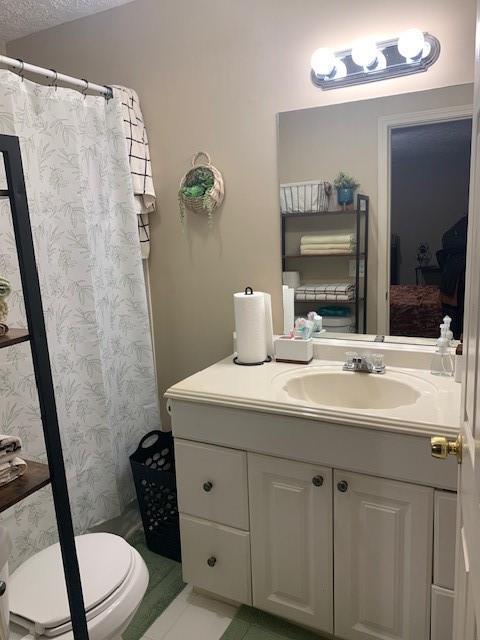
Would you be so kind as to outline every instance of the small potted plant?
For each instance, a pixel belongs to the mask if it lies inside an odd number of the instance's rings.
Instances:
[[[338,204],[344,208],[353,203],[355,190],[360,186],[356,179],[340,171],[334,181],[334,186],[337,191],[337,196]]]

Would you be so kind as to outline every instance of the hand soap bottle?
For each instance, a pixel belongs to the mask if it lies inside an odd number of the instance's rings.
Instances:
[[[440,325],[441,334],[437,341],[437,347],[432,359],[431,372],[434,375],[449,377],[454,376],[454,360],[452,355],[450,352],[450,348],[449,329],[448,324],[444,323]]]

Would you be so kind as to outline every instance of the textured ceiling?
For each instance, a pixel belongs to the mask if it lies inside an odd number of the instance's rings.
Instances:
[[[0,0],[0,40],[6,42],[66,22],[131,2],[133,0]]]

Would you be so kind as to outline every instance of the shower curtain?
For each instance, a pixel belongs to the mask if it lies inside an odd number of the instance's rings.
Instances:
[[[79,533],[98,523],[117,516],[134,497],[128,459],[143,434],[160,425],[146,297],[134,201],[119,99],[85,96],[74,90],[40,86],[0,69],[0,133],[19,136],[44,307],[57,406],[75,530]],[[25,457],[46,460],[30,352],[27,344],[0,351],[0,433],[19,434],[23,440]],[[57,538],[50,489],[42,490],[4,514],[0,523],[6,525],[14,539],[12,567]],[[26,326],[8,199],[0,202],[0,274],[12,281],[13,293],[9,299],[9,326]]]

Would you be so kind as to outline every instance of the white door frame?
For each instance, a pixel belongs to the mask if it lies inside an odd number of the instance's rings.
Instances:
[[[377,326],[376,334],[388,335],[390,326],[389,319],[390,255],[390,204],[391,170],[390,154],[391,150],[391,130],[400,127],[459,120],[472,117],[473,111],[473,105],[463,105],[422,111],[405,114],[390,115],[379,118],[378,123],[378,191],[377,214]]]

